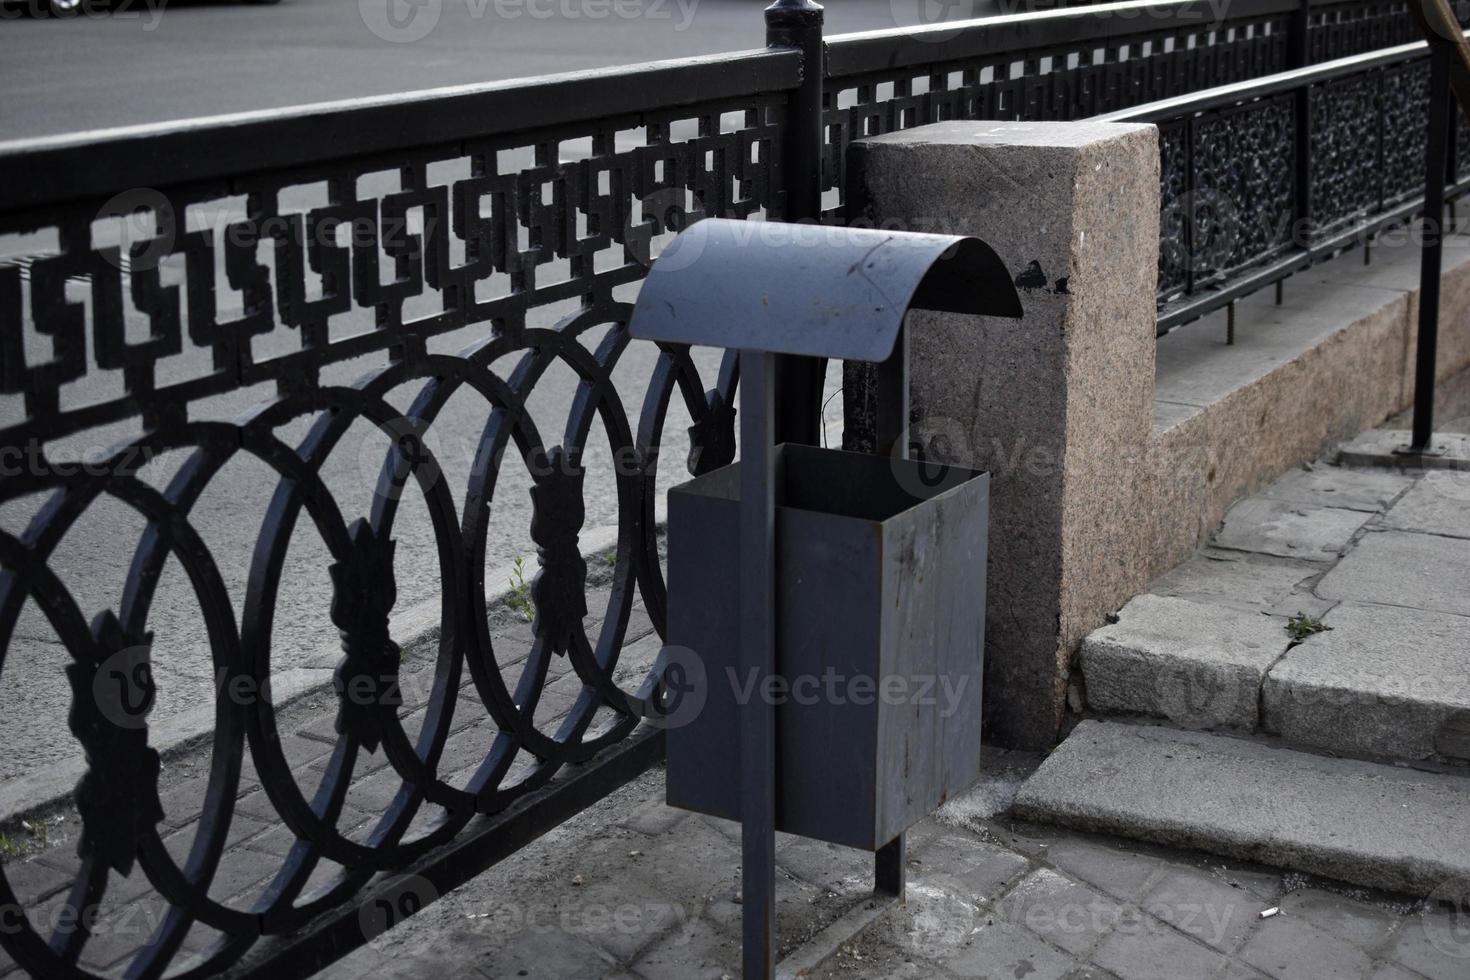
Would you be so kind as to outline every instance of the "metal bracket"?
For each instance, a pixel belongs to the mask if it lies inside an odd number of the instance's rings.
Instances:
[[[1411,444],[1402,444],[1391,450],[1395,456],[1414,457],[1425,457],[1436,458],[1445,456],[1448,451],[1448,446],[1443,444],[1435,446],[1416,447]]]

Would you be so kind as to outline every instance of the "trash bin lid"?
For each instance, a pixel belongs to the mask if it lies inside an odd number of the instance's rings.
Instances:
[[[889,358],[907,310],[914,309],[1016,318],[1022,315],[1019,297],[1004,263],[984,241],[971,237],[776,222],[706,219],[682,231],[654,262],[640,292],[628,331],[638,339],[876,362]]]

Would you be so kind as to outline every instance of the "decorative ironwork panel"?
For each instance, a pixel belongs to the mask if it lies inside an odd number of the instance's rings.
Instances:
[[[51,240],[41,253],[0,267],[0,392],[24,408],[0,430],[5,446],[34,446],[33,467],[0,483],[0,502],[43,500],[23,534],[0,533],[0,663],[15,671],[26,651],[14,632],[23,607],[39,609],[71,659],[72,728],[89,768],[78,789],[81,866],[66,898],[80,923],[121,875],[158,895],[169,911],[130,962],[130,975],[158,976],[183,949],[201,974],[229,966],[262,937],[291,933],[325,910],[352,902],[375,872],[404,866],[459,835],[477,814],[496,813],[627,736],[659,707],[661,667],[619,662],[637,596],[661,634],[665,594],[654,521],[664,423],[675,398],[693,421],[688,471],[701,473],[733,460],[735,364],[727,355],[717,377],[703,380],[687,348],[656,348],[633,396],[641,414],[630,419],[615,374],[625,359],[629,305],[614,290],[641,280],[661,237],[706,214],[745,218],[780,206],[784,91],[778,93],[202,184],[135,191],[39,213],[0,215],[0,234]],[[187,854],[170,850],[156,752],[146,718],[156,695],[151,613],[167,566],[183,568],[220,678],[207,806]],[[225,692],[269,684],[282,569],[297,525],[312,528],[329,554],[330,622],[341,636],[334,746],[314,790],[292,772],[270,698],[233,699]],[[405,717],[400,681],[405,664],[388,626],[402,583],[395,559],[400,497],[412,486],[426,507],[438,563],[438,651],[422,708]],[[512,655],[489,633],[485,558],[498,481],[511,467],[525,467],[540,569],[525,591],[532,618]],[[57,545],[102,496],[122,501],[143,520],[123,594],[95,609],[50,564]],[[245,767],[254,767],[276,817],[295,836],[267,886],[242,906],[225,901],[217,876]],[[250,555],[212,553],[196,523],[195,505],[232,462],[247,457],[274,473],[274,496]],[[618,531],[612,578],[590,610],[588,565],[581,552],[587,445],[596,437],[611,450]],[[34,974],[60,976],[90,961],[88,926],[43,934],[29,923],[0,935],[7,952]],[[435,450],[436,421],[455,395],[483,404],[467,485],[450,489]],[[375,489],[366,505],[333,492],[323,467],[354,424],[378,432],[385,448],[368,463]],[[375,755],[391,776],[386,807],[366,834],[348,834],[343,812],[359,761]],[[53,441],[118,422],[139,433],[88,467],[51,465]],[[205,399],[265,384],[265,402],[234,422],[210,421],[194,410]],[[538,431],[530,405],[543,378],[571,387],[559,431]],[[487,744],[472,756],[445,753],[466,712],[494,728]],[[174,453],[185,461],[163,489],[140,476],[138,462]],[[248,564],[248,586],[237,614],[223,570]],[[468,346],[448,354],[435,339],[479,324]],[[218,937],[204,950],[183,942],[197,924]],[[328,368],[350,360],[361,380],[345,385]],[[141,233],[122,243],[107,238],[124,219]],[[163,367],[181,353],[199,366],[192,374]],[[555,680],[557,712],[538,711]],[[142,680],[133,690],[112,687],[111,675]],[[17,900],[0,874],[0,905]]]
[[[1195,285],[1219,279],[1244,266],[1269,260],[1290,244],[1295,210],[1294,166],[1296,161],[1294,103],[1290,95],[1201,116],[1192,121],[1192,179],[1190,197],[1191,247],[1188,253]]]
[[[1310,88],[1310,156],[1311,160],[1310,213],[1312,232],[1319,233],[1364,217],[1377,209],[1381,201],[1381,143],[1380,96],[1382,73],[1374,70]]]
[[[842,191],[847,146],[856,139],[949,119],[1068,120],[1085,118],[1233,82],[1262,77],[1287,68],[1289,15],[1274,14],[1209,23],[1196,20],[1133,33],[1113,33],[1118,23],[1100,19],[1098,35],[1079,42],[1049,47],[1018,47],[1015,51],[828,80],[825,110],[826,136],[825,187]],[[827,220],[840,220],[841,209],[828,208]]]
[[[1161,170],[1159,283],[1158,290],[1161,302],[1166,302],[1183,294],[1191,285],[1192,209],[1189,126],[1187,121],[1179,121],[1160,127]]]
[[[1430,72],[1427,63],[1420,62],[1386,70],[1383,74],[1381,97],[1382,177],[1381,203],[1385,206],[1422,195],[1424,191],[1428,125],[1429,83]]]

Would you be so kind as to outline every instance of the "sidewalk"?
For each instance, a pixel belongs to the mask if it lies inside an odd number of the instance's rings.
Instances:
[[[908,903],[882,914],[856,937],[833,945],[831,957],[808,976],[821,978],[980,977],[996,980],[1337,980],[1461,980],[1470,975],[1470,937],[1445,910],[1424,910],[1415,902],[1252,865],[1010,821],[1002,813],[1017,785],[1041,759],[996,751],[983,784],[911,832]],[[663,775],[655,771],[321,974],[334,980],[430,976],[690,979],[739,977],[738,828],[733,824],[669,809],[662,804]],[[849,909],[869,902],[869,855],[788,837],[780,845],[780,954],[786,955]]]

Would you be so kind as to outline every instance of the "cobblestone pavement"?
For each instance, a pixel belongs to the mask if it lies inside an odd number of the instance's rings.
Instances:
[[[1470,930],[1447,909],[1237,862],[1015,822],[1004,814],[1012,794],[1040,757],[994,751],[981,785],[911,831],[908,897],[832,950],[813,978],[970,977],[997,980],[1458,980],[1470,977]],[[424,910],[321,973],[323,978],[512,977],[700,980],[739,977],[738,825],[665,807],[662,771],[656,769],[468,883],[428,904]],[[811,952],[814,937],[848,912],[871,904],[871,857],[861,852],[783,836],[778,848],[779,953]],[[89,947],[84,963],[98,970],[146,937],[163,912],[149,894],[122,888],[101,939]],[[226,861],[232,889],[246,897],[282,851],[284,830],[247,806],[232,833],[235,858],[256,854],[256,861]],[[60,899],[47,889],[70,854],[63,826],[40,855],[8,862],[5,871],[18,891],[48,894],[33,922]],[[201,949],[209,937],[196,927],[187,947]],[[308,754],[309,737],[290,750]],[[19,975],[6,960],[0,974]]]
[[[1039,758],[1014,753],[994,753],[986,782],[912,831],[907,904],[884,913],[810,975],[821,978],[972,977],[996,980],[1260,980],[1463,980],[1470,975],[1470,933],[1445,910],[1255,866],[1012,822],[994,813]],[[323,973],[332,978],[428,976],[678,978],[739,977],[738,827],[728,822],[672,810],[662,804],[662,775],[654,772]],[[786,837],[779,847],[779,930],[782,955],[855,906],[870,901],[870,857],[864,853]]]

